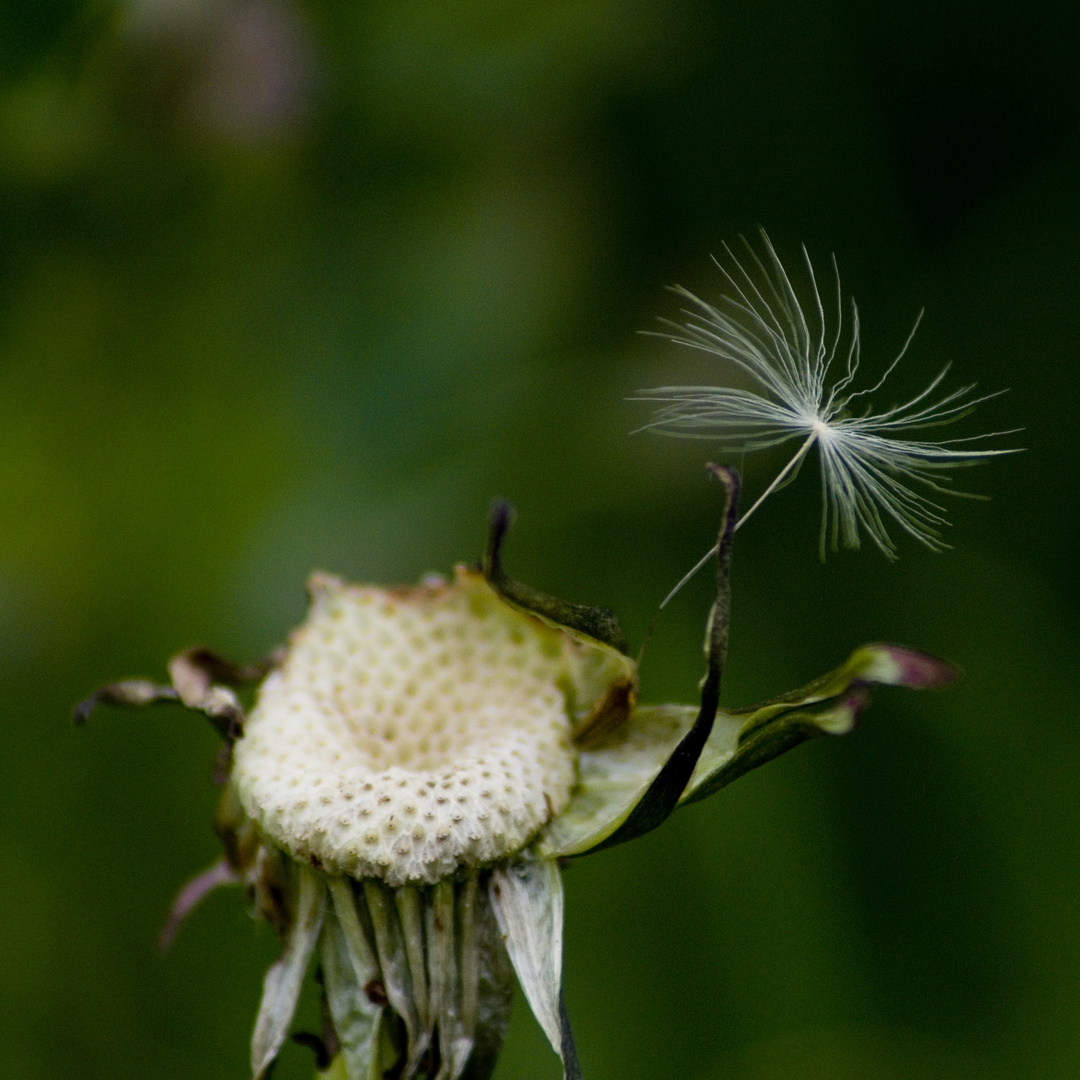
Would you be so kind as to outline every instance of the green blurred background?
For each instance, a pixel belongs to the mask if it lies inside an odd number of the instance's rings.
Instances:
[[[644,841],[575,863],[567,873],[566,995],[589,1080],[668,1076],[733,1080],[1075,1076],[1080,1070],[1080,788],[1077,369],[1080,322],[1079,8],[1052,0],[1013,5],[941,0],[480,2],[476,0],[1,0],[0,22],[0,1075],[16,1078],[242,1078],[263,969],[278,950],[269,930],[251,925],[235,891],[212,895],[162,959],[153,943],[178,884],[214,859],[211,730],[169,706],[142,714],[103,710],[86,730],[71,729],[70,705],[105,679],[162,674],[167,656],[197,642],[249,659],[280,640],[304,612],[303,579],[316,566],[365,581],[406,581],[478,556],[491,497],[512,498],[520,516],[506,552],[510,572],[562,597],[615,607],[636,643],[661,596],[713,539],[719,500],[701,468],[712,447],[630,433],[649,413],[625,398],[643,386],[720,378],[710,361],[636,333],[677,312],[673,281],[715,298],[722,286],[708,255],[761,222],[790,261],[804,240],[822,267],[833,250],[862,311],[867,379],[896,353],[920,305],[929,313],[890,390],[894,401],[952,362],[953,382],[1012,389],[956,434],[1023,426],[1027,452],[959,478],[993,501],[952,506],[954,551],[936,557],[908,541],[894,566],[871,550],[817,561],[818,487],[810,473],[773,499],[738,538],[727,703],[739,704],[789,688],[834,665],[862,641],[895,640],[954,658],[968,678],[948,694],[881,693],[856,736],[815,742],[674,819]],[[645,699],[694,701],[709,588],[705,574],[670,607],[642,669]],[[557,1078],[557,1064],[521,1000],[498,1078]],[[784,451],[745,462],[746,495],[763,490]],[[310,1077],[310,1053],[290,1045],[275,1080]]]

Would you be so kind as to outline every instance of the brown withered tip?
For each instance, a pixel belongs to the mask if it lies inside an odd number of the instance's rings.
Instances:
[[[928,653],[895,645],[887,647],[889,656],[899,668],[898,684],[906,687],[920,689],[933,689],[946,688],[957,682],[963,674],[960,668],[945,660]]]
[[[76,705],[73,710],[72,717],[75,725],[80,726],[86,723],[99,705],[110,704],[125,707],[140,707],[162,700],[173,701],[180,700],[177,691],[171,687],[162,686],[146,680],[138,679],[131,679],[104,685]]]

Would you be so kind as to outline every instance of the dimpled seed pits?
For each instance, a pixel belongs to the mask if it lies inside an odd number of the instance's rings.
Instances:
[[[460,867],[487,864],[518,850],[567,802],[577,774],[565,688],[572,681],[583,644],[504,603],[478,573],[459,568],[454,583],[395,590],[348,585],[324,574],[311,579],[312,606],[306,623],[293,635],[284,665],[266,679],[235,751],[234,781],[245,809],[266,836],[296,858],[354,878],[378,877],[395,887],[408,882],[435,883]]]

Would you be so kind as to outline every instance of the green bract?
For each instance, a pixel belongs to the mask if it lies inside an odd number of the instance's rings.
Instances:
[[[433,1080],[484,1080],[494,1068],[508,1021],[514,975],[570,1077],[581,1076],[561,993],[563,898],[559,861],[623,842],[653,829],[681,804],[697,801],[812,736],[852,731],[874,685],[943,686],[955,675],[941,660],[891,645],[863,646],[840,668],[799,690],[742,710],[718,708],[728,626],[730,564],[739,482],[732,470],[712,467],[726,494],[718,547],[717,596],[707,624],[705,673],[698,705],[637,705],[637,666],[611,613],[558,601],[508,577],[499,558],[510,512],[496,507],[483,566],[402,590],[349,585],[321,574],[312,578],[309,619],[269,661],[242,669],[203,649],[189,650],[170,662],[171,686],[136,680],[106,685],[76,710],[81,720],[101,701],[136,706],[171,699],[206,714],[226,739],[217,827],[226,856],[180,892],[165,938],[206,891],[224,882],[242,885],[254,916],[271,920],[285,943],[281,958],[269,969],[251,1043],[254,1080],[266,1077],[289,1032],[305,974],[317,955],[325,1009],[323,1033],[293,1036],[315,1049],[319,1071],[338,1080],[375,1080],[386,1075]],[[255,706],[246,716],[234,688],[258,683]]]

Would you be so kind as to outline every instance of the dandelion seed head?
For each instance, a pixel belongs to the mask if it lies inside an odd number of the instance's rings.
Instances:
[[[515,852],[568,802],[575,780],[577,754],[570,742],[571,722],[564,686],[587,697],[591,688],[577,673],[592,655],[586,646],[503,603],[478,572],[460,568],[454,582],[395,590],[350,585],[322,574],[311,579],[313,606],[305,625],[293,635],[285,661],[262,684],[256,705],[235,748],[233,780],[243,808],[273,842],[301,862],[315,857],[328,872],[384,880],[395,887],[411,881],[432,884],[464,868],[488,864]],[[500,821],[487,813],[488,788],[498,784]],[[430,828],[413,823],[423,803]],[[607,673],[602,657],[592,665]]]
[[[802,248],[813,302],[805,311],[768,236],[761,231],[762,253],[744,241],[748,253],[741,262],[725,244],[726,263],[716,261],[728,288],[717,306],[678,286],[673,290],[685,300],[684,323],[670,322],[659,336],[731,363],[752,381],[753,389],[718,386],[661,387],[640,392],[637,398],[662,404],[643,428],[674,437],[715,440],[724,452],[739,453],[768,449],[802,438],[802,445],[770,486],[740,519],[740,526],[771,493],[794,478],[806,455],[816,446],[821,468],[822,506],[820,548],[857,547],[865,535],[890,559],[898,552],[889,528],[895,526],[934,551],[948,548],[941,531],[948,523],[936,494],[967,495],[951,487],[946,471],[1017,451],[981,448],[981,440],[1013,433],[1008,431],[940,441],[911,437],[913,433],[952,424],[997,393],[974,396],[975,384],[948,392],[941,390],[948,366],[911,400],[875,413],[870,397],[881,389],[908,350],[922,316],[921,311],[902,348],[874,385],[854,389],[862,353],[858,307],[850,300],[847,320],[835,257],[832,261],[835,299],[828,315],[806,247]]]

